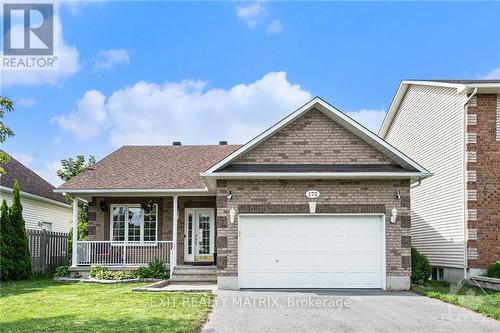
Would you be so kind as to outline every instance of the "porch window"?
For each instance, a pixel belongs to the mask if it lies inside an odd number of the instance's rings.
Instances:
[[[155,242],[157,239],[157,223],[158,217],[156,203],[146,210],[145,210],[139,205],[111,205],[111,241],[116,242]]]

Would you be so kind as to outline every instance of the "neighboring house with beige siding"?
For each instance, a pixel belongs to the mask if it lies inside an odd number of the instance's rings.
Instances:
[[[434,269],[434,278],[456,281],[471,274],[481,273],[488,264],[500,259],[500,133],[500,99],[500,80],[440,80],[436,81],[402,81],[379,133],[380,136],[433,173],[433,177],[423,180],[420,185],[411,188],[412,210],[412,245],[428,256]]]
[[[6,200],[8,204],[12,204],[12,191],[15,181],[19,181],[21,193],[21,202],[23,206],[23,215],[27,229],[45,229],[49,231],[61,232],[68,233],[71,227],[72,213],[71,207],[60,193],[53,193],[54,187],[46,181],[14,158],[12,156],[8,163],[1,165],[6,173],[0,177],[0,200]]]

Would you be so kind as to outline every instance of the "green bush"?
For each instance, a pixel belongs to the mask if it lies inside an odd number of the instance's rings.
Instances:
[[[500,261],[496,261],[496,262],[490,265],[489,266],[487,270],[486,276],[488,277],[500,279]]]
[[[136,277],[135,274],[129,271],[118,271],[113,274],[113,279],[116,280],[134,279]]]
[[[28,240],[25,228],[25,222],[22,213],[23,208],[21,203],[19,182],[15,181],[12,194],[12,203],[9,208],[4,199],[0,211],[0,278],[2,281],[13,280],[25,280],[31,276],[31,256],[29,251]]]
[[[411,280],[412,284],[421,285],[425,284],[428,280],[432,273],[432,268],[426,256],[420,253],[417,249],[412,247],[411,250],[411,261],[412,261],[411,265],[412,269],[411,276]]]
[[[69,277],[70,275],[69,267],[67,266],[59,266],[61,267],[57,267],[55,272],[55,276],[60,277]]]
[[[103,280],[113,280],[114,274],[107,268],[103,266],[98,265],[92,267],[89,272],[89,276],[96,279]]]
[[[165,279],[169,278],[169,274],[168,270],[163,262],[157,259],[148,264],[148,266],[139,268],[136,273],[136,276],[140,278],[146,278]]]

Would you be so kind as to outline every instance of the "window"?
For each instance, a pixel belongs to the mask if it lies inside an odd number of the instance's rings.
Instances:
[[[157,205],[155,204],[145,209],[138,205],[111,205],[111,241],[116,242],[156,242],[157,226]]]
[[[41,225],[42,229],[42,230],[51,231],[52,231],[52,226],[54,225],[50,222],[42,221]]]

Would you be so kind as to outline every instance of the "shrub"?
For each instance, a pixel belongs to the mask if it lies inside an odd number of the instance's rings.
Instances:
[[[113,274],[113,279],[116,280],[120,280],[131,279],[135,278],[135,276],[132,272],[128,271],[118,271]]]
[[[486,276],[488,277],[500,279],[500,261],[496,261],[496,262],[490,265],[489,266],[487,270]]]
[[[13,269],[12,250],[11,242],[12,234],[12,228],[10,220],[10,215],[8,206],[5,200],[3,200],[0,211],[0,280],[5,281],[10,280],[11,273]]]
[[[22,213],[23,208],[21,203],[19,182],[15,181],[12,194],[12,203],[9,209],[5,201],[2,204],[0,211],[0,262],[1,268],[0,277],[2,281],[11,280],[23,280],[29,278],[31,274],[31,256],[29,251],[28,240],[25,228],[25,222]]]
[[[113,280],[113,278],[114,274],[107,268],[103,266],[98,265],[92,267],[89,272],[89,276],[96,279],[103,280]]]
[[[417,285],[423,285],[428,280],[432,273],[432,269],[429,261],[426,256],[420,253],[417,249],[412,247],[411,250],[411,259],[412,263],[411,282]]]
[[[69,277],[70,275],[69,267],[67,266],[60,266],[58,267],[57,267],[55,272],[55,276],[60,277]]]
[[[141,267],[137,270],[136,275],[137,277],[142,278],[166,279],[169,277],[169,273],[164,263],[157,259],[149,263],[147,267]]]

